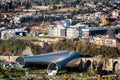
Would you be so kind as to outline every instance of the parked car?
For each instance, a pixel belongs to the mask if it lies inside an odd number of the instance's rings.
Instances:
[[[12,62],[13,63],[9,63],[3,64],[3,68],[11,68],[9,69],[13,68],[12,69],[18,68],[18,65],[17,64]]]

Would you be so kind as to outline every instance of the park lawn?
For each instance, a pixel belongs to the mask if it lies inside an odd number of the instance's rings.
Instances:
[[[50,36],[34,36],[36,37],[32,36],[25,36],[21,37],[16,37],[16,39],[37,39],[41,38],[52,39],[58,38],[60,37]]]

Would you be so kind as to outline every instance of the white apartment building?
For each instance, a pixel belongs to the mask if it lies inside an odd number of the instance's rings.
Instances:
[[[66,35],[66,28],[60,25],[55,26],[57,25],[49,25],[48,34],[48,35],[61,37],[65,37]]]
[[[81,38],[89,38],[89,29],[85,28],[87,29],[81,29]]]
[[[99,35],[97,36],[96,36],[90,39],[90,42],[98,45],[103,45],[111,47],[117,47],[117,45],[119,42],[119,40],[113,35],[108,35],[102,36],[104,35]]]
[[[104,42],[104,45],[112,47],[117,47],[117,43],[119,43],[119,41],[116,37],[115,35],[106,35],[106,38]]]
[[[62,28],[56,27],[54,29],[54,36],[65,37],[66,35],[66,28]]]
[[[107,38],[109,39],[105,39],[105,44],[103,45],[114,47],[118,46],[117,45],[117,40],[115,39],[111,39]]]
[[[54,27],[58,27],[55,25],[49,25],[48,28],[48,35],[53,35],[54,37]]]
[[[63,24],[61,23],[62,24],[53,25],[49,25],[48,30],[48,35],[53,36],[63,37],[72,38],[78,38],[82,36],[82,29],[87,27],[87,25],[75,24],[77,25],[71,26],[69,22],[70,21],[67,21],[63,22]]]
[[[80,36],[80,30],[76,28],[68,28],[67,31],[67,35],[66,36],[70,38],[79,38]]]

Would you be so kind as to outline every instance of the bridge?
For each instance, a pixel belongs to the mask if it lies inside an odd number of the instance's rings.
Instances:
[[[102,58],[101,60],[97,59],[96,60],[93,58],[80,58],[81,62],[81,66],[79,67],[90,69],[88,70],[93,70],[94,68],[94,64],[97,64],[99,68],[100,65],[102,65],[102,70],[110,71],[119,72],[120,70],[120,59],[118,58],[119,59],[109,58]]]
[[[116,59],[112,58],[105,58],[98,60],[100,59],[96,59],[96,60],[93,58],[89,58],[85,57],[87,58],[79,58],[80,62],[79,68],[83,68],[81,69],[86,68],[89,70],[93,70],[95,65],[93,64],[98,64],[98,66],[102,65],[102,70],[110,71],[119,72],[120,70],[120,58]],[[0,61],[14,62],[16,61],[16,58],[20,57],[18,56],[0,56]]]

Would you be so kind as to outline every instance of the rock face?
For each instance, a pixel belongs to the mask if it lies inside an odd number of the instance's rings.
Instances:
[[[30,47],[28,45],[24,51],[23,49],[22,55],[33,55],[33,54]]]

